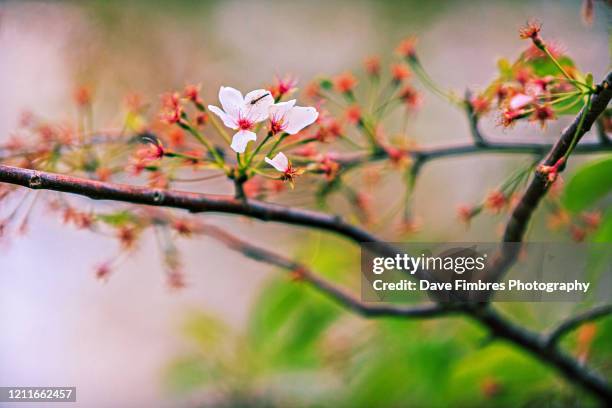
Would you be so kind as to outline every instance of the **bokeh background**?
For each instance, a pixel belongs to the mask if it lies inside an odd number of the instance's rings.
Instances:
[[[506,345],[483,345],[484,333],[471,323],[452,320],[418,322],[366,321],[347,315],[313,293],[280,277],[279,272],[244,258],[207,239],[182,241],[188,287],[172,293],[165,287],[154,237],[146,236],[137,250],[105,284],[94,279],[92,266],[118,249],[115,240],[67,228],[40,209],[27,235],[1,241],[0,256],[0,386],[74,385],[78,390],[78,407],[192,406],[249,403],[253,405],[309,405],[332,401],[354,406],[444,405],[452,400],[456,405],[525,404],[576,398],[572,390],[550,370]],[[390,56],[397,42],[411,33],[419,36],[419,53],[431,76],[444,86],[459,91],[484,88],[496,73],[495,61],[502,56],[513,58],[526,46],[517,37],[517,27],[533,16],[543,21],[546,37],[560,40],[579,67],[601,78],[610,65],[609,29],[610,16],[603,4],[597,4],[594,25],[586,28],[580,19],[580,1],[287,1],[227,1],[195,2],[132,1],[45,2],[7,1],[0,4],[0,141],[5,140],[17,126],[20,113],[26,108],[49,118],[73,119],[72,91],[83,82],[95,88],[95,122],[100,129],[118,127],[121,99],[131,91],[156,104],[161,93],[192,83],[202,83],[204,94],[212,101],[220,84],[248,90],[270,83],[274,75],[294,74],[305,84],[315,76],[359,68],[366,55]],[[479,218],[469,230],[456,221],[455,204],[477,200],[525,158],[480,156],[444,160],[428,164],[418,182],[415,210],[425,225],[417,240],[497,240],[501,218]],[[357,282],[357,251],[338,240],[301,229],[206,214],[205,219],[257,243],[309,261],[326,273]],[[409,134],[424,145],[469,140],[463,113],[427,94],[421,112],[410,121]],[[574,309],[574,304],[541,305],[508,305],[530,326],[543,328]],[[544,132],[527,125],[503,132],[489,120],[483,130],[503,140],[551,140],[568,122],[564,119]],[[602,354],[592,357],[610,372],[609,345],[600,333]],[[396,188],[391,181],[373,205],[383,207]],[[207,183],[199,191],[230,192],[224,183]],[[544,240],[540,222],[535,225],[531,237]]]

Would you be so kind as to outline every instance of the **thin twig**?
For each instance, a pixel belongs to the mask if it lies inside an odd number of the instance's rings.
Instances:
[[[612,304],[609,304],[596,307],[571,317],[561,323],[553,329],[551,330],[546,339],[546,343],[550,347],[557,345],[562,338],[569,333],[584,324],[607,316],[612,314]]]

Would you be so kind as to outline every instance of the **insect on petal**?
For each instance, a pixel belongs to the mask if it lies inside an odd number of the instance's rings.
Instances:
[[[250,92],[244,97],[243,113],[248,119],[256,123],[266,120],[269,115],[269,107],[275,102],[270,92],[264,89],[259,89]]]

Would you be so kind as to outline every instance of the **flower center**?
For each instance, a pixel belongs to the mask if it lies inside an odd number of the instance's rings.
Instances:
[[[244,130],[249,130],[253,127],[253,123],[251,120],[244,118],[239,118],[237,122],[239,129]]]
[[[273,134],[281,133],[279,132],[283,131],[286,126],[284,122],[284,117],[279,118],[274,117],[270,119],[272,120],[271,121],[270,129]]]

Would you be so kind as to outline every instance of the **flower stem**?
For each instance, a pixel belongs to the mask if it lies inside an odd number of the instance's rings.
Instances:
[[[583,107],[578,125],[574,134],[571,142],[569,147],[563,157],[565,164],[569,156],[572,152],[576,145],[579,138],[580,133],[583,127],[585,119],[590,109],[592,101],[592,96],[593,95],[589,94],[587,101]]]
[[[218,165],[222,168],[226,167],[223,158],[219,154],[215,148],[210,143],[210,142],[203,137],[198,130],[194,129],[187,121],[182,121],[178,123],[182,128],[186,130],[196,138],[200,143],[204,145],[213,156]]]
[[[568,81],[578,87],[583,87],[592,92],[592,88],[586,84],[579,81],[571,77],[559,62],[552,54],[543,42],[539,48],[545,53],[554,64],[557,68]]]
[[[259,153],[262,148],[268,141],[273,135],[273,133],[269,131],[263,141],[259,144],[249,157],[244,166],[244,168],[245,168],[249,167],[255,156]]]
[[[445,91],[438,87],[436,83],[429,76],[425,70],[416,56],[407,59],[409,64],[417,76],[426,87],[435,94],[450,102],[463,108],[464,105],[463,101],[452,94]]]
[[[231,144],[231,139],[229,135],[225,129],[221,126],[214,115],[210,114],[208,116],[209,118],[211,123],[215,129],[222,137],[228,144]]]

